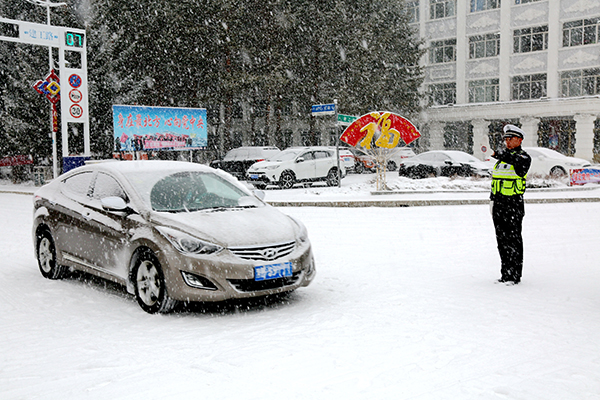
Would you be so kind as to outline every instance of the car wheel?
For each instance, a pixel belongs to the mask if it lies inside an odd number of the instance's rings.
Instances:
[[[390,171],[395,171],[397,167],[395,162],[393,161],[388,161],[387,166],[387,170]]]
[[[550,171],[550,177],[555,178],[562,178],[566,176],[567,174],[565,170],[562,167],[558,166],[554,166]]]
[[[56,250],[54,242],[51,235],[48,231],[45,230],[38,233],[36,246],[38,263],[41,274],[48,279],[61,279],[66,274],[66,268],[57,264],[56,259]]]
[[[364,164],[362,162],[358,162],[356,163],[355,164],[355,171],[357,174],[361,174],[364,173],[365,169]]]
[[[138,255],[132,274],[135,288],[135,294],[137,302],[143,310],[151,314],[159,312],[164,313],[171,311],[177,302],[168,296],[164,275],[159,262],[155,255],[149,250],[142,250]]]
[[[283,171],[281,175],[279,181],[279,186],[283,189],[290,189],[294,186],[295,182],[295,177],[293,173],[289,171]]]
[[[337,168],[331,168],[328,173],[327,176],[326,181],[328,186],[337,186],[339,183],[339,176]]]

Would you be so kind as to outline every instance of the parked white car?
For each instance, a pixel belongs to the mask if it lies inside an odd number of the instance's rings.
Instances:
[[[528,175],[536,175],[556,177],[563,177],[567,176],[570,170],[583,168],[591,166],[590,162],[586,160],[578,158],[566,156],[552,149],[536,147],[524,147],[523,149],[529,154],[532,160],[531,166]]]
[[[248,180],[255,186],[262,189],[268,185],[278,185],[282,188],[287,189],[291,188],[297,183],[321,181],[326,181],[328,186],[336,186],[339,182],[338,165],[335,149],[324,147],[304,147],[302,148],[289,148],[266,160],[254,164],[249,168],[247,176]],[[344,163],[340,162],[341,175],[343,178],[346,174]]]

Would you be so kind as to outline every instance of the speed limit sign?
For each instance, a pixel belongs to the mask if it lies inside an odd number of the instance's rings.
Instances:
[[[81,106],[77,104],[72,104],[69,110],[69,111],[72,117],[76,118],[80,118],[83,114],[83,110]]]

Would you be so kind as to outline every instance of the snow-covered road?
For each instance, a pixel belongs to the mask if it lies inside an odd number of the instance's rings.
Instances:
[[[134,298],[118,287],[80,276],[60,281],[44,280],[37,269],[31,237],[31,196],[0,192],[0,399],[306,399],[600,399],[600,234],[600,203],[552,204],[528,204],[524,224],[525,262],[523,284],[513,287],[492,284],[499,274],[499,263],[488,206],[480,205],[401,208],[281,208],[306,223],[313,246],[318,270],[316,282],[286,298],[264,304],[231,303],[221,307],[196,307],[169,315],[147,315],[138,307]]]

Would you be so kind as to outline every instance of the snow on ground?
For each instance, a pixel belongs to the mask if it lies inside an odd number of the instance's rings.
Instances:
[[[600,203],[527,204],[524,223],[525,261],[523,283],[512,288],[492,283],[499,275],[499,263],[489,208],[485,205],[385,208],[374,207],[354,208],[298,207],[280,209],[307,224],[319,273],[312,285],[277,300],[190,306],[170,315],[149,315],[140,310],[134,298],[118,287],[80,274],[58,282],[42,278],[33,255],[31,232],[31,196],[0,192],[0,338],[0,399],[183,399],[198,398],[231,399],[547,399],[600,399],[600,290],[599,247]],[[373,186],[365,181],[375,176],[348,176],[340,188],[317,187],[266,191],[267,199],[342,198],[369,197]],[[584,191],[549,192],[546,196],[600,197],[593,186]],[[0,190],[30,191],[25,184],[16,187],[4,182]],[[439,196],[444,180],[439,178],[429,196]]]

